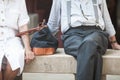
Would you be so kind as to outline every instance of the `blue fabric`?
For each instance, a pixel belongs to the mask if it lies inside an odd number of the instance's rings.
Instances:
[[[84,27],[73,28],[69,29],[62,37],[64,45],[64,47],[66,54],[68,54],[74,56],[77,61],[77,69],[76,80],[101,80],[102,66],[103,62],[102,61],[102,55],[106,53],[105,52],[108,46],[108,34],[100,29],[93,26],[94,27],[88,26],[89,27],[82,26]]]

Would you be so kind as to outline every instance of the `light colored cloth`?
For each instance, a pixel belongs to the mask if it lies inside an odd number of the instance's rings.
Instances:
[[[93,5],[92,0],[71,0],[71,26],[74,27],[84,25],[91,26],[96,25],[96,21]],[[69,29],[67,14],[67,1],[70,1],[68,0],[53,0],[52,8],[51,11],[49,19],[47,24],[52,32],[55,33],[57,32],[55,31],[59,31],[58,30],[61,25],[61,29],[62,33],[63,33]],[[104,0],[97,0],[97,6],[99,18],[99,24],[98,24],[102,30],[106,30],[106,32],[110,35],[108,36],[112,36],[115,35],[115,31],[109,15],[108,10],[106,5],[106,1]],[[81,8],[80,6],[81,4]],[[83,13],[82,12],[83,9]],[[84,15],[82,14],[84,13]]]
[[[12,70],[17,70],[15,69],[20,68],[20,73],[18,75],[21,73],[22,73],[24,65],[24,49],[21,39],[19,37],[15,37],[15,34],[18,33],[19,27],[21,27],[23,25],[27,24],[29,22],[29,18],[26,8],[25,0],[0,0],[0,69],[1,71],[2,64],[2,60],[4,56],[6,57],[11,66]]]

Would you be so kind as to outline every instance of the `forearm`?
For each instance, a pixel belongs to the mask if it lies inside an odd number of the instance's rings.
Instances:
[[[31,50],[29,37],[27,33],[26,35],[23,35],[22,37],[23,45],[24,43],[25,50]]]
[[[27,51],[31,50],[30,43],[29,34],[26,34],[21,36],[24,46],[25,50],[29,50]],[[23,25],[25,26],[21,26],[19,30],[19,32],[25,31],[29,30],[28,29],[27,25]]]

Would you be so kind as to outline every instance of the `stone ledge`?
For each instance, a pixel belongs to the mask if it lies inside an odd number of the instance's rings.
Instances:
[[[103,74],[107,74],[116,75],[120,75],[120,50],[116,50],[108,49],[105,55],[103,55]]]
[[[52,73],[54,74],[44,73],[23,73],[23,80],[75,80],[75,78],[74,74],[56,74]]]
[[[52,55],[42,56],[36,56],[35,60],[29,64],[25,65],[24,73],[27,73],[25,72],[30,73],[64,73],[69,74],[76,73],[76,61],[72,56],[68,55],[65,54],[63,48],[58,48],[56,54]],[[103,55],[103,74],[109,74],[116,75],[120,75],[120,50],[114,50],[108,49],[105,55]]]

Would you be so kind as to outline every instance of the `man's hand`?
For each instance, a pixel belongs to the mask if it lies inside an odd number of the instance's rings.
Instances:
[[[116,50],[120,50],[120,46],[116,41],[115,43],[111,43],[112,48]]]
[[[110,37],[109,36],[109,40],[113,49],[118,50],[120,50],[120,46],[117,42],[115,35],[114,35]]]

